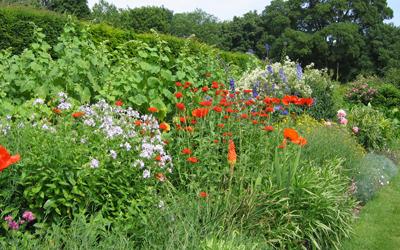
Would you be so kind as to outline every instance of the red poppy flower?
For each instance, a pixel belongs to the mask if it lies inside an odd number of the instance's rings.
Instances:
[[[212,82],[212,88],[217,89],[219,88],[219,86],[217,82]]]
[[[243,119],[247,119],[248,118],[248,114],[241,114],[240,118],[241,117]]]
[[[184,110],[185,108],[185,107],[184,103],[176,103],[176,107],[180,110]]]
[[[265,126],[263,129],[263,130],[268,131],[270,132],[274,130],[275,129],[271,126]]]
[[[198,109],[194,109],[192,112],[192,115],[195,117],[202,118],[206,116],[208,114],[209,110],[210,109],[204,108],[196,108]]]
[[[192,152],[189,148],[185,148],[181,151],[183,155],[184,154],[187,154],[188,155],[192,154]]]
[[[231,117],[228,115],[223,116],[224,119],[229,119]]]
[[[86,113],[82,112],[76,112],[72,114],[72,117],[77,118],[81,117]]]
[[[207,100],[209,101],[203,101],[199,103],[201,106],[211,106],[212,104],[212,100]]]
[[[181,87],[182,85],[182,83],[181,82],[177,82],[174,84],[178,87]]]
[[[252,124],[254,124],[254,125],[258,124],[258,121],[256,120],[252,120]]]
[[[207,198],[208,196],[208,194],[206,192],[202,191],[203,192],[199,192],[199,197],[203,198]]]
[[[264,110],[267,112],[271,112],[270,113],[274,111],[274,108],[272,107],[268,107]]]
[[[225,124],[218,124],[217,126],[220,128],[224,128]]]
[[[197,124],[197,120],[193,119],[191,121],[192,126],[193,125]]]
[[[134,122],[136,126],[141,126],[142,122],[143,121],[137,120]]]
[[[206,92],[210,89],[206,86],[202,87],[202,92]]]
[[[192,92],[196,93],[199,89],[198,88],[194,88],[193,87]]]
[[[116,106],[122,106],[123,104],[124,103],[120,100],[117,100],[115,103]]]
[[[301,146],[303,146],[307,144],[307,140],[304,138],[299,136],[297,140],[292,141],[292,143],[297,144]]]
[[[219,113],[222,112],[223,109],[221,107],[217,106],[213,107],[213,109],[214,111]]]
[[[13,164],[19,161],[20,159],[20,155],[18,154],[11,156],[9,152],[1,145],[0,146],[0,172],[1,172],[8,167]]]
[[[185,82],[185,83],[183,87],[185,89],[189,87],[190,87],[191,83],[189,82]]]
[[[188,126],[184,129],[188,132],[193,132],[194,129],[192,128],[194,127]]]
[[[229,94],[230,99],[231,98],[234,98],[236,96],[234,95],[236,94],[233,93]]]
[[[219,143],[219,140],[216,139],[212,141],[215,143]]]
[[[181,123],[185,123],[186,122],[186,118],[185,117],[181,117],[179,118]]]
[[[226,108],[226,110],[224,110],[228,113],[233,113],[236,111],[231,108]]]
[[[186,159],[188,160],[187,161],[191,163],[197,163],[200,161],[195,157],[190,157]]]
[[[149,107],[148,110],[149,112],[154,113],[158,112],[158,109],[155,107]]]
[[[223,136],[226,137],[232,137],[233,133],[232,135],[232,132],[227,132],[223,133]]]
[[[250,89],[246,89],[242,91],[245,93],[252,93],[252,90]]]
[[[161,156],[159,155],[158,154],[155,158],[156,161],[161,161]]]
[[[296,130],[289,128],[285,128],[283,132],[284,134],[284,138],[288,139],[293,142],[294,141],[298,140],[299,138],[299,136]]]
[[[175,97],[178,98],[178,99],[183,97],[183,94],[181,92],[177,92],[176,94],[175,92]]]
[[[250,106],[254,104],[255,102],[255,101],[251,99],[251,100],[246,101],[245,104],[245,105]]]
[[[163,122],[159,125],[159,129],[160,129],[164,132],[168,132],[170,129],[170,125],[164,122]]]

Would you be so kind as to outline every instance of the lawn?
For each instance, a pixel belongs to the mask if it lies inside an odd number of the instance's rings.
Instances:
[[[367,204],[361,211],[360,217],[354,226],[354,236],[349,240],[345,242],[343,249],[347,250],[358,249],[379,249],[386,250],[399,249],[400,243],[400,176],[398,175],[393,180],[391,184],[381,190],[374,199]]]

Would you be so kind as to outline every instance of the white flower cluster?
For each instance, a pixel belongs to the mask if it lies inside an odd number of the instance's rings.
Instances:
[[[304,97],[312,97],[312,87],[307,83],[318,81],[325,78],[323,77],[324,71],[320,70],[314,69],[312,64],[308,65],[303,69],[298,63],[291,61],[287,56],[284,63],[274,63],[266,66],[265,68],[259,67],[251,71],[244,74],[238,81],[238,87],[242,89],[255,89],[265,95],[271,96],[296,95]]]

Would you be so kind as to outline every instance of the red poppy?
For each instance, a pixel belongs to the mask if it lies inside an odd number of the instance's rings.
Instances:
[[[223,109],[221,107],[217,106],[216,106],[212,108],[214,111],[219,113],[222,112]]]
[[[207,198],[208,196],[208,194],[206,192],[202,191],[203,192],[199,192],[199,197],[203,198]]]
[[[189,148],[185,148],[181,151],[183,155],[184,154],[187,154],[188,155],[192,154],[192,152]]]
[[[181,82],[177,82],[174,84],[178,87],[181,87],[182,85],[182,83]]]
[[[77,118],[81,117],[86,113],[82,112],[76,112],[72,114],[72,117]]]
[[[225,125],[223,124],[218,124],[217,126],[220,128],[224,128]]]
[[[185,123],[186,122],[186,118],[185,117],[181,117],[179,118],[181,123]]]
[[[219,86],[217,82],[212,82],[212,88],[217,89],[219,88]]]
[[[231,108],[226,108],[226,110],[224,110],[228,113],[233,113],[236,111]]]
[[[193,132],[194,129],[192,128],[194,127],[188,126],[184,129],[188,132]]]
[[[263,130],[268,131],[270,132],[274,130],[275,129],[271,126],[265,126],[263,129]]]
[[[212,104],[212,100],[207,100],[209,101],[203,101],[199,103],[201,106],[211,106]]]
[[[170,125],[164,122],[163,122],[159,125],[159,129],[160,129],[165,132],[168,132],[170,129]]]
[[[206,92],[210,89],[206,86],[202,87],[202,92]]]
[[[208,114],[209,110],[210,109],[204,108],[196,108],[198,109],[194,109],[192,112],[192,115],[195,117],[202,118],[206,116]]]
[[[176,103],[176,107],[180,110],[184,110],[185,108],[185,107],[184,103]]]
[[[197,124],[197,120],[193,119],[191,121],[192,126],[193,125]]]
[[[192,92],[196,93],[199,89],[198,88],[194,88],[193,87]]]
[[[254,104],[255,102],[255,101],[251,99],[251,100],[246,101],[245,104],[245,105],[250,106]]]
[[[124,103],[120,100],[117,100],[115,103],[116,106],[122,106],[123,104]]]
[[[158,154],[155,158],[156,161],[161,161],[161,156],[159,155]]]
[[[0,172],[1,172],[8,167],[13,164],[19,161],[20,159],[20,155],[18,154],[11,156],[9,152],[1,145],[0,146]]]
[[[229,119],[231,117],[228,115],[223,116],[224,119]]]
[[[289,128],[285,128],[283,132],[284,134],[284,138],[287,139],[288,139],[293,142],[294,141],[298,140],[299,136],[296,130]]]
[[[248,114],[241,114],[240,118],[241,117],[243,119],[247,119],[248,118]]]
[[[175,92],[175,97],[178,98],[178,99],[183,97],[183,94],[181,92],[177,92],[176,94]]]
[[[215,143],[219,143],[219,140],[216,139],[212,141]]]
[[[195,157],[190,157],[186,159],[188,160],[187,161],[191,163],[197,163],[200,161]]]
[[[148,110],[149,112],[154,113],[158,112],[158,109],[155,107],[149,107]]]
[[[232,132],[227,132],[223,133],[223,136],[226,137],[232,137],[233,133],[232,135]]]
[[[258,124],[258,121],[256,120],[252,120],[252,124],[254,124],[254,125]]]
[[[242,91],[245,93],[252,93],[252,90],[250,89],[246,89]]]
[[[142,122],[143,121],[137,120],[134,122],[136,126],[141,126]]]
[[[299,136],[297,140],[292,141],[292,143],[299,144],[297,145],[303,146],[307,144],[307,140],[304,138]]]
[[[189,82],[185,82],[185,83],[183,87],[185,89],[189,87],[190,87],[191,83]]]
[[[270,113],[274,111],[274,108],[272,107],[268,107],[264,110],[267,112],[271,112]]]
[[[294,104],[298,103],[299,99],[297,96],[284,96],[282,99],[282,103],[287,106],[288,105],[291,103],[295,103]]]

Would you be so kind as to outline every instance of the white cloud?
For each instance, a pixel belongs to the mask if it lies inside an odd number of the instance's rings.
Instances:
[[[114,4],[119,8],[125,8],[129,7],[132,8],[144,6],[163,6],[171,10],[175,13],[187,12],[192,11],[197,8],[203,9],[204,11],[217,17],[221,20],[229,20],[236,16],[240,16],[250,11],[255,10],[259,13],[272,1],[268,0],[106,0],[109,2]],[[88,0],[89,6],[92,7],[99,0]]]

